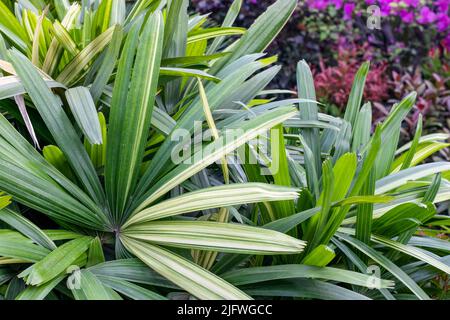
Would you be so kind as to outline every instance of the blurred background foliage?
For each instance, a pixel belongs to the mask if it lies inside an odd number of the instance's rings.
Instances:
[[[450,33],[449,0],[302,0],[298,5],[291,19],[268,49],[269,54],[277,54],[280,63],[283,67],[271,84],[271,88],[287,88],[295,90],[296,82],[296,62],[300,59],[304,59],[310,63],[313,70],[317,94],[327,106],[325,112],[338,115],[343,112],[355,73],[363,61],[371,60],[371,67],[366,84],[365,98],[373,102],[374,126],[385,118],[391,106],[412,90],[418,91],[418,102],[403,128],[403,139],[411,139],[420,112],[424,117],[424,131],[429,132],[449,132],[450,90]],[[232,0],[192,0],[192,11],[209,14],[213,21],[221,22]],[[245,0],[240,14],[237,20],[237,26],[248,27],[274,0]],[[369,28],[367,22],[369,17],[380,17],[380,28]],[[438,156],[449,159],[448,150],[443,150]],[[380,11],[372,11],[371,5],[376,5]]]

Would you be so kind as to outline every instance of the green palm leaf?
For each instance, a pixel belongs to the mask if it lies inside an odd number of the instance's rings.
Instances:
[[[123,236],[121,239],[127,248],[151,268],[190,293],[200,299],[225,299],[230,300],[241,299],[249,299],[249,296],[225,281],[206,270],[183,258],[171,252],[153,245],[139,241],[133,240]]]
[[[128,36],[118,69],[119,76],[114,89],[111,111],[111,116],[108,134],[107,157],[105,170],[107,194],[117,220],[125,208],[128,198],[133,191],[137,180],[137,176],[139,172],[151,119],[152,112],[156,91],[163,44],[163,19],[160,11],[150,16],[140,36],[138,35],[139,29],[135,27]],[[130,70],[136,50],[136,55],[132,75]],[[124,109],[124,105],[129,106]]]

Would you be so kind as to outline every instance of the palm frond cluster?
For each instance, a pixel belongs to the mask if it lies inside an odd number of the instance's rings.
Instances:
[[[315,299],[443,299],[448,295],[444,284],[450,272],[449,217],[438,212],[436,204],[450,199],[450,162],[421,164],[427,157],[447,146],[445,134],[422,135],[420,121],[413,142],[397,148],[402,122],[413,106],[417,95],[413,92],[396,105],[385,121],[372,130],[371,104],[362,99],[369,63],[362,65],[356,77],[343,120],[320,112],[311,72],[305,60],[297,63],[298,92],[264,89],[280,70],[275,57],[264,56],[265,49],[285,24],[296,6],[296,0],[278,0],[246,30],[233,26],[243,0],[234,0],[221,26],[212,26],[205,15],[189,14],[187,0],[141,0],[128,7],[125,0],[80,1],[0,0],[0,8],[0,244],[0,299],[171,299],[177,297],[204,299],[298,298]],[[277,98],[290,93],[296,98]]]

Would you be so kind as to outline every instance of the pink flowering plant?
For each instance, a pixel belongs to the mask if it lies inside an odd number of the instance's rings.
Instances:
[[[420,115],[411,144],[399,144],[400,130],[424,91],[408,89],[409,78],[399,90],[399,100],[381,122],[371,119],[376,100],[387,90],[383,66],[367,62],[369,50],[362,46],[363,54],[346,47],[340,52],[338,69],[323,68],[323,74],[314,74],[306,60],[296,61],[297,91],[265,89],[280,69],[271,55],[265,56],[265,50],[286,24],[297,7],[297,0],[276,0],[246,29],[234,27],[243,1],[234,0],[218,28],[205,17],[189,13],[188,0],[138,1],[127,11],[123,1],[0,0],[0,300],[284,300],[414,300],[448,300],[450,267],[449,216],[442,213],[450,197],[450,161],[422,163],[447,146],[448,135],[423,135]],[[324,113],[316,101],[328,93],[347,105],[341,117]],[[314,78],[327,84],[340,76],[340,81],[328,89],[315,88]],[[342,3],[343,9],[350,13],[351,3]],[[279,96],[287,92],[293,95],[290,100]]]

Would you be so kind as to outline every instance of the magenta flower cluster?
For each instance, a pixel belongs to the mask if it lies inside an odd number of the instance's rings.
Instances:
[[[377,5],[380,9],[380,15],[385,17],[389,16],[394,17],[399,17],[404,24],[411,24],[415,23],[421,25],[434,27],[440,33],[445,34],[444,44],[450,49],[450,0],[365,0],[365,5]],[[363,1],[345,0],[306,0],[307,7],[321,11],[328,9],[331,5],[343,12],[343,19],[348,20],[352,18],[353,14],[360,14],[362,9],[357,8],[357,4]]]

